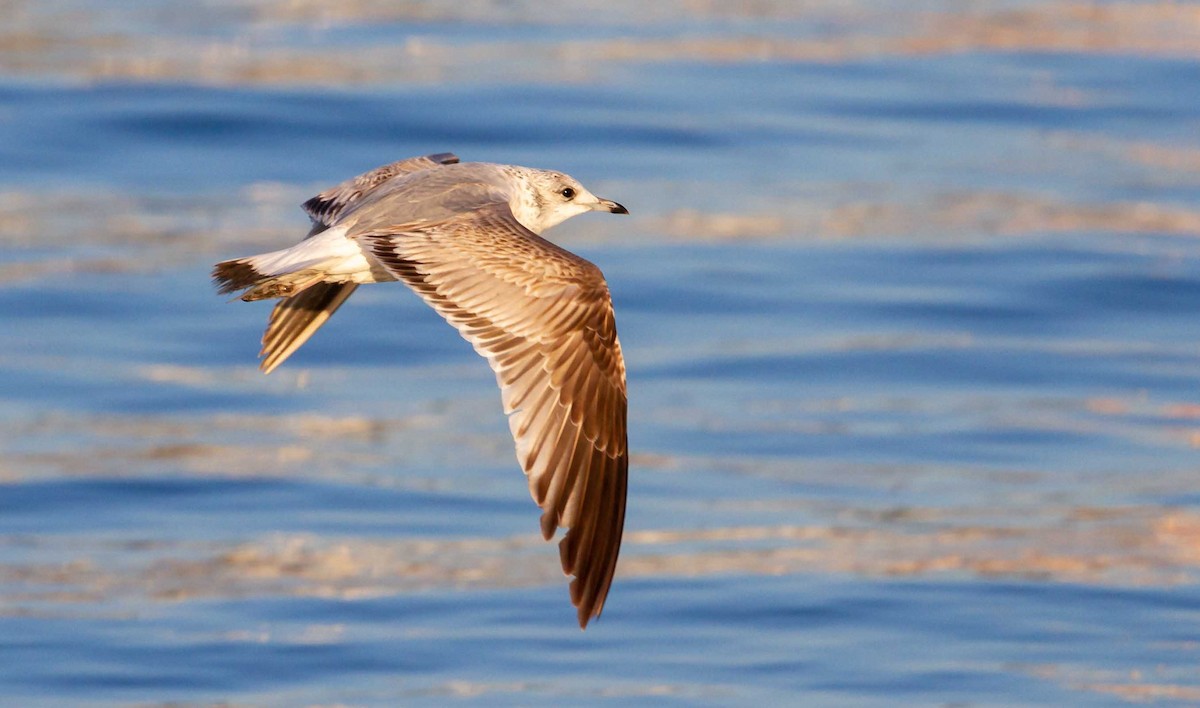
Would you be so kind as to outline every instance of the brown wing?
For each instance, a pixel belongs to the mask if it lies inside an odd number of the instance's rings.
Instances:
[[[323,192],[305,202],[302,206],[316,224],[310,236],[333,224],[345,208],[379,185],[397,175],[416,172],[438,166],[459,163],[459,158],[450,152],[410,158],[385,165],[353,178]]]
[[[541,531],[548,541],[560,525],[570,529],[559,545],[564,573],[575,576],[570,589],[581,627],[601,612],[615,570],[623,528],[628,467],[625,372],[609,292],[601,272],[593,264],[538,237],[518,223],[506,205],[495,205],[446,222],[359,236],[386,267],[419,294],[487,358],[497,376],[520,464],[526,472],[533,498],[542,509]]]
[[[260,369],[265,373],[269,374],[301,346],[319,327],[323,325],[359,285],[355,283],[328,283],[322,282],[308,287],[296,295],[280,300],[273,309],[262,342]]]

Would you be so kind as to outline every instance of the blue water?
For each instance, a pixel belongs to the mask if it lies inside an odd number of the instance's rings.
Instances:
[[[614,701],[682,705],[1095,705],[1200,703],[1200,491],[1200,223],[1197,58],[1129,23],[1121,47],[1105,47],[1107,2],[1095,5],[1092,49],[1073,44],[1060,3],[936,3],[890,12],[765,3],[765,14],[640,15],[623,5],[591,24],[560,8],[542,22],[523,4],[479,4],[427,18],[347,6],[343,14],[315,17],[266,2],[201,11],[165,0],[103,14],[68,3],[70,22],[43,6],[25,8],[12,30],[47,41],[0,51],[0,665],[0,703],[15,705],[579,705]],[[478,160],[559,168],[630,209],[632,217],[580,216],[549,233],[607,273],[628,367],[632,464],[623,558],[602,618],[580,633],[552,545],[542,543],[490,372],[458,336],[400,284],[366,287],[310,342],[270,378],[254,370],[267,305],[225,301],[208,283],[213,261],[287,246],[307,230],[298,204],[318,190],[386,161],[447,150]],[[924,11],[976,28],[939,46],[921,28]],[[1002,50],[984,40],[1027,12],[1045,14]],[[1171,20],[1174,4],[1145,3],[1128,12]]]

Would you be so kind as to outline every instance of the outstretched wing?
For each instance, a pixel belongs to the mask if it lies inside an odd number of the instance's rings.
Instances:
[[[460,158],[451,153],[440,153],[426,156],[410,158],[385,165],[355,177],[320,193],[305,202],[302,206],[314,222],[314,229],[310,236],[323,230],[334,223],[342,212],[350,205],[379,185],[397,175],[408,174],[439,166],[458,163]]]
[[[600,614],[616,567],[623,527],[628,467],[625,372],[609,292],[601,271],[591,263],[539,237],[518,223],[506,204],[495,204],[447,221],[358,235],[385,267],[416,291],[488,360],[496,374],[519,461],[527,475],[532,496],[543,511],[540,528],[548,541],[560,525],[570,529],[559,545],[563,572],[575,576],[570,589],[581,627]]]

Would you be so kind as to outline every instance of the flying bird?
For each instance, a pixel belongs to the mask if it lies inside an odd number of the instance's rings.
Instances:
[[[540,233],[575,215],[590,211],[628,214],[621,204],[594,196],[576,180],[560,172],[491,163],[461,163],[455,154],[442,153],[390,163],[344,182],[308,200],[303,206],[314,224],[305,238],[292,248],[217,263],[212,276],[221,294],[240,292],[242,301],[278,298],[262,340],[260,369],[269,374],[311,337],[362,283],[401,281],[418,294],[486,358],[497,377],[519,463],[527,476],[531,495],[542,510],[541,533],[548,541],[561,526],[569,529],[558,545],[563,572],[573,576],[569,592],[581,627],[601,614],[617,563],[624,522],[628,464],[625,366],[616,332],[612,302],[604,276],[596,265],[542,238]]]

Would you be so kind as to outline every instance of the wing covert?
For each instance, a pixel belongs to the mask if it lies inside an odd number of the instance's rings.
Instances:
[[[398,175],[409,174],[443,165],[459,163],[459,158],[452,153],[440,153],[431,155],[410,158],[384,165],[345,181],[307,200],[302,206],[316,225],[327,227],[332,225],[346,208],[381,184]],[[314,228],[314,233],[324,229]]]

